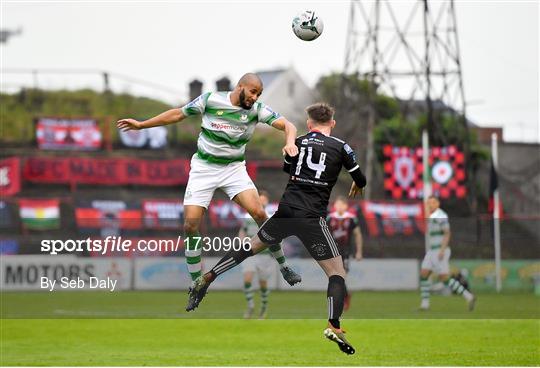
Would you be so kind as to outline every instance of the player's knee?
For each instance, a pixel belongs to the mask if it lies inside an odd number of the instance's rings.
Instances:
[[[185,220],[184,225],[184,232],[188,234],[192,234],[197,232],[198,230],[199,225],[199,221],[191,220]]]
[[[328,277],[335,275],[344,278],[346,277],[346,272],[342,262],[336,263],[338,262],[334,263],[328,273]]]
[[[430,271],[425,269],[422,269],[420,273],[421,278],[425,278],[429,277],[430,273]]]
[[[346,272],[344,268],[342,266],[341,268],[334,271],[331,275],[334,275],[342,277],[344,280],[346,276]]]

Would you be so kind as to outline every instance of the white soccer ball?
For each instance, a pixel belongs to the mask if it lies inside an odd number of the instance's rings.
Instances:
[[[292,28],[295,35],[302,40],[307,41],[311,41],[316,39],[322,34],[324,27],[322,19],[312,10],[308,10],[299,14],[293,18],[292,24]]]

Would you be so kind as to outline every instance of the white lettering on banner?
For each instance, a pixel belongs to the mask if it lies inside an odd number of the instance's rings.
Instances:
[[[74,290],[74,288],[62,288],[62,280],[69,284],[75,281],[76,290],[98,290],[103,289],[112,291],[130,289],[132,271],[129,259],[112,257],[104,258],[80,258],[73,255],[60,255],[56,256],[42,255],[15,255],[3,257],[0,266],[0,287],[4,290],[37,290],[46,289],[50,291],[63,290]],[[82,288],[77,287],[82,284],[78,280],[84,281]]]

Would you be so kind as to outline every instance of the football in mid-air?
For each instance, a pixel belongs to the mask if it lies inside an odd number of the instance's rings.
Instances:
[[[306,10],[293,18],[292,24],[292,28],[295,35],[302,40],[307,41],[311,41],[316,39],[322,34],[324,26],[322,20],[314,11],[310,10]]]

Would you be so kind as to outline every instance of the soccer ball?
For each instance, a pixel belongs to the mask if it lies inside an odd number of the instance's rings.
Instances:
[[[302,40],[306,41],[310,41],[314,40],[319,37],[322,33],[324,28],[323,21],[311,10],[307,10],[294,17],[292,23],[292,29],[295,35]]]

